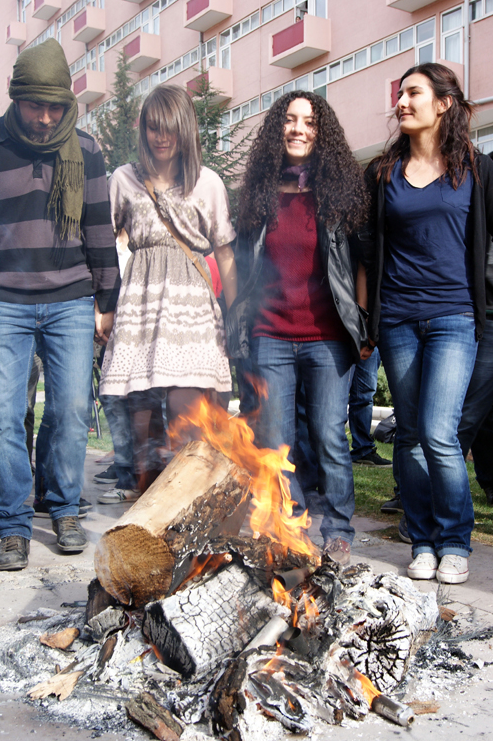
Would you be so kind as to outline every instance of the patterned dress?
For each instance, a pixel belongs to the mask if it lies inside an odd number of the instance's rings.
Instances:
[[[154,203],[145,187],[140,164],[123,165],[114,172],[109,184],[113,223],[116,231],[123,229],[128,233],[131,256],[125,268],[117,306],[114,327],[107,346],[102,371],[100,394],[124,396],[131,392],[158,387],[188,387],[211,388],[221,392],[231,390],[229,364],[225,352],[223,319],[219,305],[204,279],[160,220]],[[205,257],[214,247],[231,243],[235,237],[229,216],[229,204],[224,186],[218,175],[202,166],[200,176],[192,193],[184,199],[180,185],[156,194],[160,210],[164,218],[171,221],[180,237],[200,258],[205,270],[209,274]]]

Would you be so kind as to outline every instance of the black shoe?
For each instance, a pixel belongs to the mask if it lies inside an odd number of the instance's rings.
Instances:
[[[377,452],[378,451],[374,450],[359,459],[351,461],[355,464],[370,466],[374,466],[382,468],[388,468],[392,467],[392,460],[382,458]]]
[[[74,552],[81,551],[86,547],[88,543],[86,535],[80,524],[78,516],[65,516],[53,521],[52,527],[57,536],[57,544],[60,549],[65,552]]]
[[[405,513],[401,519],[399,523],[398,530],[398,534],[401,541],[408,544],[412,544],[412,540],[409,536],[407,524],[407,519]]]
[[[387,514],[395,513],[404,512],[400,497],[396,495],[396,497],[383,503],[380,509],[381,513],[389,513]]]
[[[28,539],[15,535],[6,536],[0,540],[0,570],[17,570],[25,568],[28,564],[28,558],[30,547],[30,543]]]
[[[487,504],[493,506],[493,486],[488,486],[483,488],[483,490],[486,496],[486,498]]]
[[[95,483],[104,484],[116,484],[118,481],[118,476],[116,472],[116,468],[114,463],[104,471],[100,473],[95,475],[93,479]]]
[[[43,518],[50,518],[50,514],[47,506],[44,500],[40,501],[35,499],[33,503],[34,513],[34,517]],[[81,497],[79,504],[79,519],[86,517],[88,512],[92,509],[92,504],[88,501]]]

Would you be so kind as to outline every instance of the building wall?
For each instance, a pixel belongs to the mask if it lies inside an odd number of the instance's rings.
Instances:
[[[464,79],[464,32],[465,6],[445,0],[425,3],[424,8],[411,12],[389,6],[385,0],[327,0],[327,15],[330,20],[303,17],[305,37],[300,54],[317,44],[326,47],[313,58],[296,65],[278,66],[271,62],[272,37],[296,24],[293,7],[262,23],[265,6],[292,5],[296,0],[280,0],[282,5],[248,0],[208,0],[209,5],[224,10],[232,6],[232,15],[201,33],[185,26],[187,0],[144,0],[140,3],[123,0],[62,0],[60,10],[47,20],[32,18],[38,3],[56,5],[59,0],[2,0],[2,32],[5,40],[8,25],[25,34],[26,41],[18,46],[0,41],[0,110],[8,106],[8,79],[17,54],[44,34],[60,39],[70,65],[78,65],[73,75],[77,90],[93,90],[93,100],[80,104],[80,126],[94,132],[95,109],[109,101],[119,52],[142,32],[143,14],[148,13],[146,31],[159,39],[156,45],[153,38],[142,44],[144,53],[157,46],[156,60],[134,75],[137,95],[145,96],[152,86],[165,79],[184,86],[200,72],[200,43],[205,67],[211,64],[210,75],[213,81],[218,67],[230,67],[219,71],[228,96],[226,100],[230,120],[244,117],[248,126],[258,123],[263,113],[275,97],[291,86],[315,90],[326,96],[338,115],[351,145],[362,161],[379,152],[393,130],[392,83],[420,58],[416,35],[434,30],[434,39],[428,39],[425,44],[433,44],[432,60],[439,61],[444,53],[441,34],[442,13],[462,8],[462,24],[454,32],[459,40],[458,61],[449,65]],[[470,26],[470,98],[476,101],[493,97],[493,0],[482,0],[474,5],[474,19]],[[85,11],[103,19],[101,33],[86,43],[74,39],[74,22],[80,22]],[[481,128],[493,126],[493,101],[478,106],[475,126]],[[364,56],[366,48],[369,59],[383,51],[382,58],[356,71],[354,67]],[[230,41],[239,28],[238,38],[229,45],[229,61],[223,57],[228,45],[220,46],[229,30]],[[141,26],[130,33],[128,25],[139,14]],[[245,29],[253,17],[254,31]],[[187,68],[177,73],[179,63]]]

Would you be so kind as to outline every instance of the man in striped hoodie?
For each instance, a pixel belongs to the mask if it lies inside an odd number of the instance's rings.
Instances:
[[[81,551],[88,543],[78,517],[87,435],[94,338],[103,343],[109,339],[119,286],[119,273],[107,191],[104,162],[99,147],[92,137],[75,129],[78,111],[66,58],[59,43],[52,39],[21,52],[14,67],[9,92],[12,102],[0,122],[0,571],[27,567],[33,510],[26,502],[32,488],[32,474],[27,453],[24,422],[27,405],[27,386],[35,350],[43,360],[45,379],[45,410],[38,437],[37,454],[46,489],[44,499],[51,517],[59,548],[66,553]]]

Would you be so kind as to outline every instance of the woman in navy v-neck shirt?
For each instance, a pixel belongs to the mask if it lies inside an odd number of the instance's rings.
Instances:
[[[413,558],[407,572],[412,579],[437,579],[448,584],[466,582],[474,517],[468,477],[457,435],[463,402],[471,376],[485,315],[484,286],[485,255],[493,225],[490,218],[492,194],[481,186],[486,158],[475,151],[469,139],[470,104],[465,100],[453,72],[440,64],[425,64],[409,69],[401,80],[396,111],[400,134],[385,154],[369,166],[368,179],[372,193],[373,261],[366,262],[371,279],[370,337],[378,343],[393,398],[398,429],[397,446],[402,501],[406,513]]]

